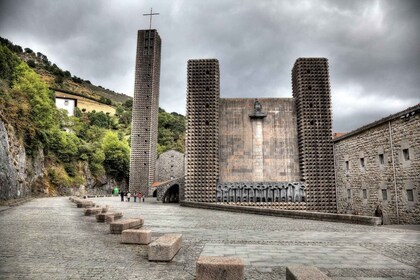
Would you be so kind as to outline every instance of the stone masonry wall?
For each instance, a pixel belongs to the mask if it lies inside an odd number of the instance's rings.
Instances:
[[[234,98],[224,99],[220,99],[219,130],[220,163],[219,172],[220,182],[247,182],[268,181],[273,182],[296,181],[301,181],[301,176],[299,166],[299,156],[296,121],[296,116],[294,100],[291,98],[261,98],[257,100],[262,104],[262,109],[268,116],[261,120],[253,120],[248,115],[253,112],[255,99],[249,98]],[[262,147],[256,147],[254,141],[257,133],[255,123],[261,121],[262,143]],[[255,154],[259,148],[262,150],[262,166],[256,165]],[[263,170],[260,175],[257,169]]]
[[[184,154],[174,150],[170,150],[161,154],[157,160],[156,165],[156,172],[155,181],[159,182],[163,182],[185,176],[184,175]]]
[[[420,179],[420,106],[418,105],[402,114],[397,114],[394,118],[350,135],[337,138],[334,145],[336,173],[337,203],[339,213],[353,212],[362,215],[374,216],[376,207],[380,205],[383,209],[384,223],[398,223],[397,208],[400,223],[416,224],[420,223],[420,205],[419,201]],[[409,117],[403,117],[408,113]]]

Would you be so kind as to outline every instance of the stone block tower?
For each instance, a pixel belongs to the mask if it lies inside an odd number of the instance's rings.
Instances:
[[[220,94],[219,63],[217,59],[198,59],[188,61],[187,78],[187,121],[186,144],[186,168],[185,191],[185,199],[189,201],[206,202],[215,202],[216,198],[216,187],[219,176],[219,106]]]
[[[161,52],[161,40],[157,31],[153,29],[147,30],[138,30],[135,76],[135,81],[132,120],[131,145],[130,170],[130,177],[129,188],[130,192],[140,192],[146,196],[148,193],[148,189],[154,181],[155,170],[157,155],[156,147],[157,145],[158,123],[159,95],[160,74]]]
[[[307,210],[327,212],[336,212],[336,203],[333,150],[332,133],[331,101],[328,60],[325,58],[299,58],[295,63],[292,72],[293,95],[296,105],[300,170],[307,185]]]

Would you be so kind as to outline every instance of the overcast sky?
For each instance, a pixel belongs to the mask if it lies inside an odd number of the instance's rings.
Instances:
[[[416,104],[420,101],[420,1],[330,0],[300,0],[214,0],[210,1],[186,0],[142,0],[86,1],[82,0],[50,1],[42,0],[30,1],[0,0],[0,36],[9,39],[14,43],[43,53],[61,68],[92,83],[133,96],[136,38],[138,29],[148,29],[150,19],[141,15],[150,11],[151,6],[160,15],[153,18],[153,28],[157,28],[162,40],[162,52],[160,92],[160,107],[170,112],[185,113],[186,88],[186,63],[189,58],[218,58],[221,68],[221,97],[292,97],[291,70],[297,57],[328,57],[330,65],[334,131],[339,132],[348,131]]]

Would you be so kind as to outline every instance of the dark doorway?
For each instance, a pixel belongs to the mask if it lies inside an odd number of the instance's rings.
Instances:
[[[152,197],[157,197],[157,189],[153,191]]]
[[[177,184],[173,185],[167,190],[165,195],[162,200],[165,203],[178,203],[179,201],[179,186],[180,185]]]

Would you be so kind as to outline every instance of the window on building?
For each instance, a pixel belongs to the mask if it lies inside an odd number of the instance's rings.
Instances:
[[[351,199],[351,189],[347,189],[347,198],[350,199]]]
[[[384,201],[388,200],[387,194],[387,190],[385,189],[383,189],[381,190],[382,194],[382,198]]]
[[[205,121],[205,124],[208,125],[209,125],[209,121]]]
[[[364,158],[360,158],[360,165],[364,170],[365,166],[365,159]]]
[[[413,189],[409,189],[408,191],[407,189],[407,200],[410,201],[414,201],[414,194]]]
[[[309,106],[311,108],[313,108],[313,103],[310,103]]]
[[[384,154],[379,154],[379,161],[380,165],[384,165]]]
[[[409,149],[403,149],[403,157],[405,161],[411,160],[410,159]]]
[[[205,106],[207,108],[209,108],[210,106],[207,102]]]
[[[207,75],[211,73],[210,72],[209,70],[206,70],[206,73]]]
[[[364,189],[362,190],[363,194],[363,199],[367,199],[367,189]]]
[[[69,101],[67,100],[65,100],[64,105],[67,105],[65,106],[69,105]]]
[[[308,86],[308,90],[311,90],[312,88],[312,86]]]
[[[346,171],[349,171],[349,161],[347,161],[349,160],[345,161],[345,165]]]

